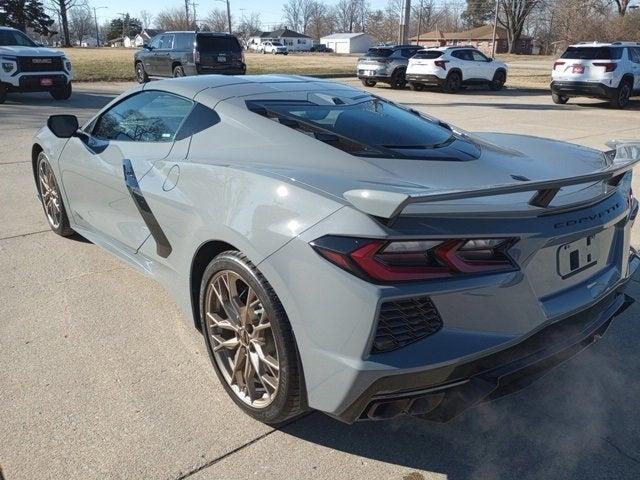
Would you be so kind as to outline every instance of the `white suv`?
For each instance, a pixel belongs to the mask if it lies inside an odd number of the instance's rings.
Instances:
[[[506,64],[488,57],[479,50],[470,46],[447,46],[425,49],[417,52],[409,61],[406,73],[406,79],[413,90],[421,90],[428,85],[435,85],[440,87],[446,92],[457,92],[463,85],[474,84],[489,84],[493,90],[500,90],[506,82],[508,70]]]
[[[288,51],[287,47],[279,42],[273,41],[266,41],[261,44],[260,50],[263,54],[270,53],[275,54],[273,55],[280,54],[287,55]]]
[[[72,95],[72,71],[70,61],[59,51],[39,46],[19,30],[7,27],[0,27],[0,104],[5,102],[8,92],[49,92],[55,100],[66,100]]]
[[[571,45],[553,65],[551,89],[553,102],[557,104],[566,104],[570,97],[580,96],[607,99],[613,108],[623,108],[627,106],[632,95],[640,95],[640,43],[629,42],[599,43],[595,42]]]

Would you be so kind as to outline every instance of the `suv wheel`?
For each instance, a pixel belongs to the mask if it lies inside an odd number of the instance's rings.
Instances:
[[[150,80],[145,70],[144,66],[142,62],[136,62],[135,68],[136,72],[136,77],[137,81],[141,84],[146,83]]]
[[[447,77],[444,84],[444,91],[448,93],[454,93],[460,90],[462,86],[462,79],[460,73],[456,72],[451,72]]]
[[[506,82],[506,74],[503,70],[500,70],[496,71],[492,80],[490,83],[490,88],[495,91],[501,90]]]
[[[186,75],[182,66],[178,65],[179,66],[175,66],[173,70],[173,76],[174,78],[183,77]]]
[[[611,108],[624,109],[629,103],[632,90],[632,86],[631,82],[627,80],[623,80],[620,86],[615,92],[613,97],[610,101]]]
[[[552,99],[555,104],[565,104],[568,102],[569,98],[568,96],[564,96],[556,93],[552,93]]]
[[[245,413],[262,422],[273,425],[277,425],[304,412],[298,355],[293,333],[285,312],[275,292],[259,270],[242,254],[236,251],[227,251],[214,258],[205,270],[200,291],[200,304],[204,337],[211,360],[218,377],[228,394]]]
[[[6,101],[7,97],[7,86],[0,82],[0,104],[2,104]]]
[[[414,91],[423,91],[425,87],[423,83],[410,82],[410,89]]]
[[[375,86],[377,82],[373,80],[367,79],[362,79],[361,81],[364,86],[367,87],[373,87]]]
[[[67,82],[64,86],[60,87],[56,87],[54,90],[50,91],[51,96],[56,100],[65,100],[69,99],[72,93],[72,82]]]
[[[393,73],[391,77],[391,88],[396,89],[402,89],[406,87],[405,71],[402,69],[396,69]]]

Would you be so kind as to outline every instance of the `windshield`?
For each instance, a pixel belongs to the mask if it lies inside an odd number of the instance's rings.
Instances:
[[[36,47],[37,45],[29,38],[21,32],[13,30],[0,30],[0,46],[15,46]]]
[[[440,57],[444,53],[441,51],[436,50],[432,50],[430,51],[419,51],[411,58],[416,59],[435,59]]]
[[[393,52],[393,50],[388,48],[370,48],[365,55],[367,57],[389,57]]]
[[[277,102],[250,102],[261,107],[284,115],[291,121],[297,120],[365,146],[389,149],[433,149],[446,145],[455,139],[450,129],[423,117],[418,114],[387,101],[373,97],[353,104],[344,104],[340,98],[333,99],[335,104],[320,105],[310,102],[283,103]],[[250,109],[256,109],[251,104]]]
[[[272,45],[275,46],[284,46],[279,42],[272,42]]]
[[[199,34],[197,37],[197,47],[200,52],[240,52],[241,48],[237,38],[232,36],[222,36]]]
[[[564,53],[561,58],[566,59],[595,60],[617,60],[621,58],[622,50],[621,48],[602,47],[569,47]]]

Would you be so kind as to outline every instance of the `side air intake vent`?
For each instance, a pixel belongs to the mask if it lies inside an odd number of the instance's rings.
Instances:
[[[435,333],[441,329],[443,324],[440,315],[430,297],[423,296],[402,300],[384,302],[381,307],[378,318],[376,334],[374,340],[371,353],[379,353],[391,351],[405,346]]]

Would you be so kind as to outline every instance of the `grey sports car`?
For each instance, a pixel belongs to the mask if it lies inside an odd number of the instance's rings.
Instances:
[[[233,400],[250,416],[274,425],[314,408],[347,422],[409,414],[444,422],[474,404],[516,391],[602,336],[612,320],[632,302],[623,289],[640,260],[630,246],[630,231],[639,207],[631,191],[631,170],[640,158],[639,143],[617,141],[605,152],[541,138],[497,133],[471,134],[413,110],[343,84],[292,76],[207,76],[158,81],[139,86],[117,97],[80,129],[74,116],[52,116],[37,134],[32,148],[33,172],[47,219],[53,231],[64,236],[79,233],[165,285],[203,334],[218,378]]]

